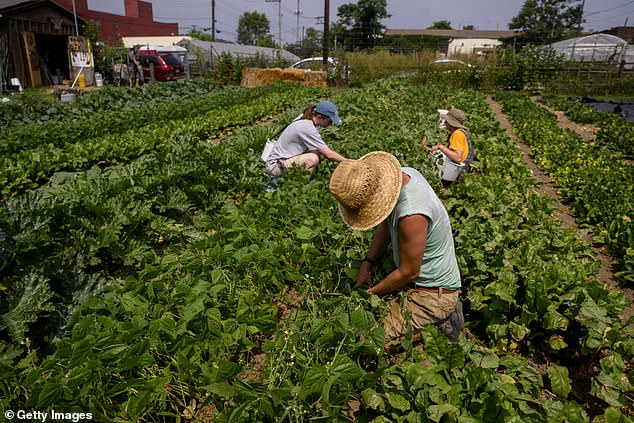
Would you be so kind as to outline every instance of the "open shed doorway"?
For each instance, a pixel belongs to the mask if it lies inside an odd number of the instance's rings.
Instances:
[[[35,34],[35,39],[43,85],[61,85],[64,79],[70,79],[68,51],[67,48],[67,36],[62,36],[46,34]]]

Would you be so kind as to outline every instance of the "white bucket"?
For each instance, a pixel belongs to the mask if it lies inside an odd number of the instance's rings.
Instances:
[[[447,181],[456,181],[466,164],[462,163],[455,163],[441,151],[437,150],[432,156],[433,160],[437,167],[440,179]]]
[[[10,81],[10,85],[19,87],[18,88],[19,92],[23,92],[23,88],[18,78],[11,78]]]
[[[444,129],[445,127],[445,119],[449,111],[445,109],[437,109],[437,111],[439,114],[439,128]]]
[[[101,74],[99,73],[95,73],[94,76],[95,82],[95,86],[98,87],[103,87],[103,79]]]
[[[69,94],[62,94],[60,95],[60,99],[62,103],[74,103],[76,99],[76,94],[72,93],[67,93]]]

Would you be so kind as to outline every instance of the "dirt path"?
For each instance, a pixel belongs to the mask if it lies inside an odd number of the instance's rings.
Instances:
[[[596,125],[590,124],[581,125],[571,121],[568,119],[564,112],[552,108],[544,104],[539,102],[537,97],[531,97],[531,99],[536,105],[545,109],[557,117],[558,125],[563,128],[569,129],[575,132],[585,141],[590,142],[594,142],[599,129]]]
[[[547,175],[539,169],[532,159],[530,147],[519,141],[508,118],[502,111],[500,105],[489,96],[487,100],[501,125],[513,141],[515,141],[522,152],[522,159],[529,168],[539,185],[538,192],[543,196],[547,195],[553,197],[557,202],[557,214],[565,228],[577,227],[576,222],[569,209],[562,201],[561,197],[557,192],[554,184]],[[622,317],[625,321],[634,315],[634,290],[626,287],[615,278],[611,265],[612,259],[597,246],[593,244],[589,233],[583,237],[594,249],[601,266],[598,275],[599,281],[613,289],[623,290],[628,305]],[[597,128],[590,125],[578,125],[570,121],[562,114],[548,109],[556,115],[560,126],[576,131],[586,141],[594,141]]]

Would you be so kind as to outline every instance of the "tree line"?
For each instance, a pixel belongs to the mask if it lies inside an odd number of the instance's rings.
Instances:
[[[580,35],[583,22],[583,0],[526,0],[521,8],[508,24],[508,29],[519,31],[515,41],[519,44],[547,44]],[[381,45],[388,45],[394,41],[386,40],[385,34],[386,28],[382,21],[391,17],[387,10],[388,4],[387,0],[360,0],[355,3],[347,3],[340,6],[337,12],[337,20],[330,25],[329,32],[330,46],[340,48],[346,51],[368,50]],[[270,32],[270,22],[265,14],[255,11],[243,13],[239,18],[237,32],[237,42],[241,44],[269,47],[283,47],[303,57],[309,56],[321,51],[323,43],[323,31],[313,28],[308,28],[299,44],[277,45],[275,38]],[[435,22],[426,29],[477,29],[472,26],[461,28],[453,28],[449,19]],[[211,37],[197,30],[192,30],[189,35],[203,39]]]

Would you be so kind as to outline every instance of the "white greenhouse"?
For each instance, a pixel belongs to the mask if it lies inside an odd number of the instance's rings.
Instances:
[[[556,42],[547,47],[566,59],[577,62],[610,62],[618,64],[625,63],[630,69],[634,62],[634,47],[628,44],[627,41],[615,36],[601,33]]]

